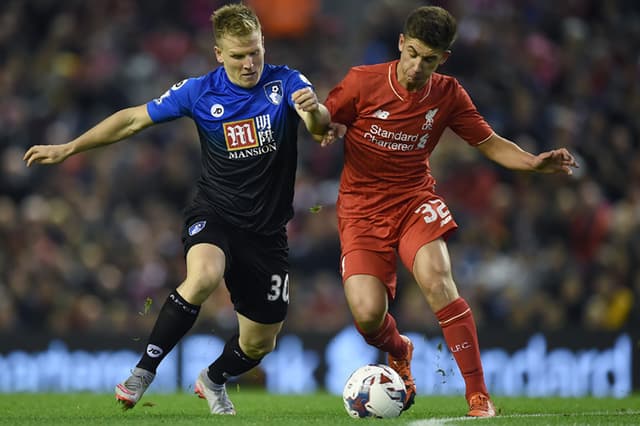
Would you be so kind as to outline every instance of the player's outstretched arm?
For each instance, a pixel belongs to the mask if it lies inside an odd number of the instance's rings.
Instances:
[[[75,139],[65,144],[53,145],[34,145],[27,150],[23,158],[28,167],[35,163],[42,164],[55,164],[63,161],[70,156],[87,150],[117,142],[130,136],[153,124],[145,104],[120,110],[108,117]]]
[[[494,133],[490,138],[477,147],[486,157],[507,168],[515,170],[529,171],[533,171],[541,173],[564,173],[570,175],[573,173],[573,168],[579,167],[573,155],[565,148],[549,151],[534,155],[523,150],[516,144]]]
[[[326,107],[320,103],[313,89],[308,87],[303,89],[298,90],[292,94],[292,99],[295,104],[297,112],[304,122],[306,127],[309,132],[317,142],[321,143],[328,128],[330,120],[330,114]]]

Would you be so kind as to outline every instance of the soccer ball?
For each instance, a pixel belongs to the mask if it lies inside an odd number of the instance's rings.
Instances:
[[[351,417],[358,418],[372,417],[381,418],[389,418],[398,417],[402,411],[406,394],[406,389],[403,381],[396,371],[386,365],[380,364],[369,364],[359,368],[353,372],[347,380],[343,392],[343,400],[346,411]]]

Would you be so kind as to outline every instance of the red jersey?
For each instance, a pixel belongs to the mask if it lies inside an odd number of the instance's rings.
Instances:
[[[348,129],[344,139],[344,163],[337,206],[339,217],[365,217],[403,200],[405,196],[422,191],[433,191],[435,181],[430,172],[429,157],[447,126],[472,146],[480,144],[493,134],[492,129],[479,113],[467,93],[455,78],[434,72],[423,89],[416,92],[409,92],[398,83],[396,71],[398,60],[386,63],[353,67],[339,84],[329,93],[325,104],[331,113],[332,121],[347,125]]]

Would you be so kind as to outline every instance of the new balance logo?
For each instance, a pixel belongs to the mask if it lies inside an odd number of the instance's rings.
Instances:
[[[147,347],[146,352],[148,356],[152,358],[156,358],[160,357],[163,353],[163,349],[153,344],[149,344]]]
[[[377,109],[373,114],[374,117],[381,119],[387,119],[389,116],[390,115],[388,111],[385,111],[381,109]]]

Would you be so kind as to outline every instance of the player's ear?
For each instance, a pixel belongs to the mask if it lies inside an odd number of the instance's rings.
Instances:
[[[224,61],[223,60],[222,52],[221,48],[216,45],[214,45],[214,52],[216,59],[218,63],[223,64]]]
[[[404,35],[403,33],[400,33],[398,43],[398,48],[401,53],[402,53],[405,40]]]
[[[446,50],[443,55],[441,59],[440,60],[439,65],[441,65],[445,63],[449,57],[451,53],[451,50]]]

